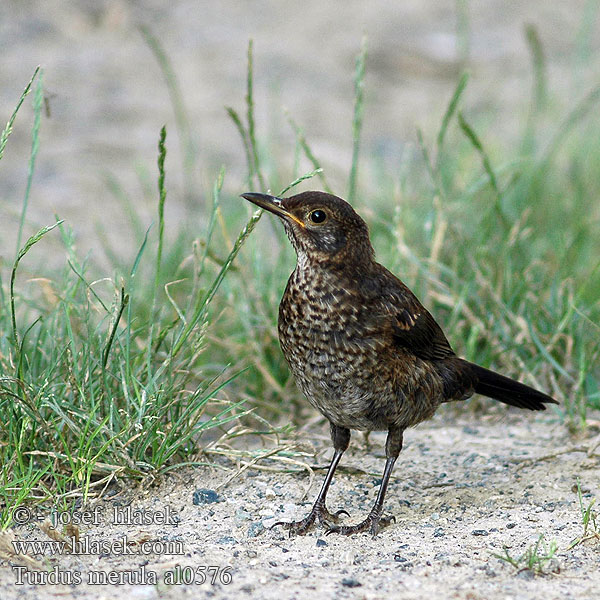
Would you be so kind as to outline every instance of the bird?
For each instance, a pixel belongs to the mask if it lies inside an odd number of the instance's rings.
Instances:
[[[242,193],[241,197],[279,217],[297,256],[296,265],[289,278],[279,306],[278,333],[281,349],[297,384],[312,406],[322,413],[329,422],[334,453],[322,486],[309,514],[299,521],[275,523],[293,534],[305,534],[318,522],[328,532],[349,535],[368,531],[374,536],[395,518],[383,516],[384,500],[393,468],[402,448],[404,431],[433,416],[440,405],[447,402],[465,400],[477,393],[518,408],[540,411],[557,401],[545,393],[457,356],[436,320],[405,284],[376,260],[367,225],[348,202],[334,195],[319,191],[307,191],[283,198],[256,192]],[[340,524],[340,516],[349,516],[345,509],[332,513],[326,508],[326,497],[336,469],[350,441],[351,431],[387,431],[385,450],[386,461],[377,497],[367,517],[356,525]]]

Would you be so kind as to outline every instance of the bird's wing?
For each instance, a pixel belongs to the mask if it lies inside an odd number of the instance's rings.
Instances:
[[[431,314],[427,311],[409,288],[386,269],[380,266],[384,273],[385,284],[382,284],[379,309],[385,316],[386,327],[391,333],[394,344],[425,360],[440,360],[455,354],[444,333]]]
[[[422,306],[415,307],[399,306],[397,311],[392,316],[392,333],[394,341],[397,345],[409,351],[418,357],[427,360],[439,360],[455,354],[440,327],[430,313]]]

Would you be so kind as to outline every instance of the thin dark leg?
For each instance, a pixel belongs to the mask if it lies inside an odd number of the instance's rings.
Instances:
[[[335,523],[341,514],[349,514],[345,511],[341,510],[332,515],[328,510],[325,503],[327,493],[337,466],[344,452],[348,448],[350,437],[350,430],[345,428],[339,427],[331,423],[331,436],[334,447],[334,454],[326,476],[315,502],[310,512],[304,519],[294,522],[277,522],[273,527],[281,525],[291,532],[301,535],[307,532],[317,519],[321,522],[328,525],[331,521]]]
[[[343,525],[331,525],[327,534],[340,533],[344,535],[349,535],[368,530],[375,536],[378,532],[380,527],[389,524],[393,518],[387,519],[382,517],[383,505],[393,467],[402,447],[403,435],[403,430],[395,428],[390,428],[386,442],[386,462],[381,485],[376,500],[372,509],[367,518],[362,522],[356,525],[351,526]]]

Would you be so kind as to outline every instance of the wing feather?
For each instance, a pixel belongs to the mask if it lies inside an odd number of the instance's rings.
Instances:
[[[411,290],[399,279],[381,265],[377,265],[380,272],[372,281],[373,294],[378,294],[376,311],[385,319],[386,327],[391,333],[394,344],[424,360],[440,360],[455,355],[450,344],[434,318],[425,308]]]

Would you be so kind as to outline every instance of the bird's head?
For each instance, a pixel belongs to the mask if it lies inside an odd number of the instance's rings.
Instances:
[[[308,191],[286,198],[281,198],[259,193],[245,193],[241,196],[262,208],[280,217],[284,224],[285,230],[297,253],[299,260],[307,259],[312,263],[346,263],[350,260],[352,264],[366,260],[372,260],[374,252],[370,242],[368,229],[366,224],[349,203],[334,195],[316,191]]]

